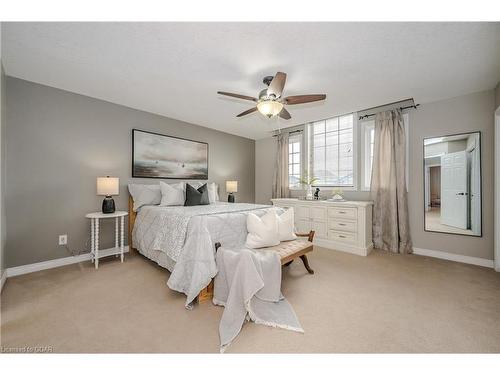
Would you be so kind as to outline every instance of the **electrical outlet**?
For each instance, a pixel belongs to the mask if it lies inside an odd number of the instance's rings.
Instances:
[[[65,235],[59,235],[59,245],[67,245],[67,234],[63,234]]]

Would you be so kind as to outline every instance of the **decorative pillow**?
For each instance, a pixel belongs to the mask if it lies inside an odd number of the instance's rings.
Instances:
[[[295,240],[297,237],[295,233],[294,220],[294,208],[289,208],[284,212],[280,215],[277,215],[278,220],[278,224],[279,240],[282,241],[288,241]]]
[[[275,210],[270,210],[261,217],[259,217],[252,213],[248,213],[247,218],[247,227],[248,233],[246,241],[246,247],[254,249],[278,245],[280,243],[278,227],[278,218]]]
[[[218,201],[219,200],[218,191],[218,186],[217,184],[212,182],[207,184],[209,200],[210,204],[212,204]]]
[[[184,182],[181,182],[173,184],[168,184],[162,181],[160,183],[161,197],[162,195],[160,206],[180,206],[184,205],[185,201],[185,193]]]
[[[141,207],[147,205],[159,205],[161,201],[161,193],[159,184],[152,185],[142,184],[129,184],[128,188],[133,200],[133,211],[137,211]]]
[[[184,206],[207,205],[210,203],[209,201],[207,184],[202,185],[200,188],[196,189],[187,183],[186,186],[186,197],[185,201]]]

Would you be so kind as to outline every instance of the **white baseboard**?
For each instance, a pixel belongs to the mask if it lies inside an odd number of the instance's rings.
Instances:
[[[6,275],[6,277],[11,277],[25,274],[39,271],[49,269],[55,268],[68,265],[91,260],[91,253],[86,253],[77,256],[73,256],[62,258],[31,264],[8,268],[4,272]],[[125,245],[124,251],[125,253],[129,251],[129,247]]]
[[[7,278],[7,270],[1,270],[0,273],[0,294],[3,289],[3,287]]]
[[[448,260],[464,263],[476,265],[490,268],[494,268],[494,261],[492,260],[481,258],[462,255],[433,250],[418,248],[413,248],[413,254],[418,255],[426,256]]]

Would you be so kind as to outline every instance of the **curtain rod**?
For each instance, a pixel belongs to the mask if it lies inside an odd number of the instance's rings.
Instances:
[[[357,111],[358,113],[360,112],[364,112],[378,108],[390,106],[398,103],[402,103],[410,101],[414,102],[413,103],[413,105],[403,107],[399,107],[400,110],[411,109],[418,109],[416,108],[420,106],[420,104],[415,104],[414,99],[412,98],[407,98],[407,99],[395,101],[395,102],[385,104],[374,107],[368,108],[361,111]],[[370,117],[376,115],[376,113],[371,113],[373,114],[362,115],[364,116],[359,116],[359,120]],[[289,132],[289,134],[292,134],[304,131],[301,129],[297,129],[299,130],[294,130]],[[279,134],[274,134],[273,137],[275,137]],[[335,117],[339,117],[343,115],[337,115],[339,116],[333,116]],[[316,120],[319,121],[323,121],[321,120]],[[310,122],[314,122],[316,121],[312,121]]]
[[[303,131],[302,129],[298,129],[296,130],[295,130],[288,132],[289,136],[290,134],[299,133]],[[274,134],[273,137],[279,136],[278,135],[278,134]]]
[[[414,104],[414,105],[402,107],[399,107],[399,108],[401,111],[407,109],[418,109],[416,108],[420,106],[420,104]],[[361,120],[365,118],[371,117],[376,115],[376,113],[374,113],[365,115],[359,117],[359,120]],[[382,105],[381,107],[383,107]]]

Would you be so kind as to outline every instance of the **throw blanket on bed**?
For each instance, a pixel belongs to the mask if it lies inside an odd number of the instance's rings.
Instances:
[[[138,213],[133,230],[133,247],[147,253],[163,252],[176,263],[166,284],[172,289],[187,294],[186,307],[190,309],[192,301],[196,298],[200,291],[208,285],[217,272],[214,244],[218,241],[226,246],[235,247],[241,246],[245,241],[247,232],[246,227],[246,216],[250,211],[260,216],[270,209],[277,209],[267,205],[260,205],[240,203],[221,203],[188,207],[167,207],[151,206],[143,207]]]
[[[251,320],[256,323],[300,332],[304,332],[292,307],[281,293],[281,264],[279,255],[275,251],[253,250],[242,248],[235,250],[222,247],[217,251],[216,260],[219,271],[215,279],[213,303],[225,307],[219,327],[219,331],[222,353],[226,349],[239,333],[245,320]]]

